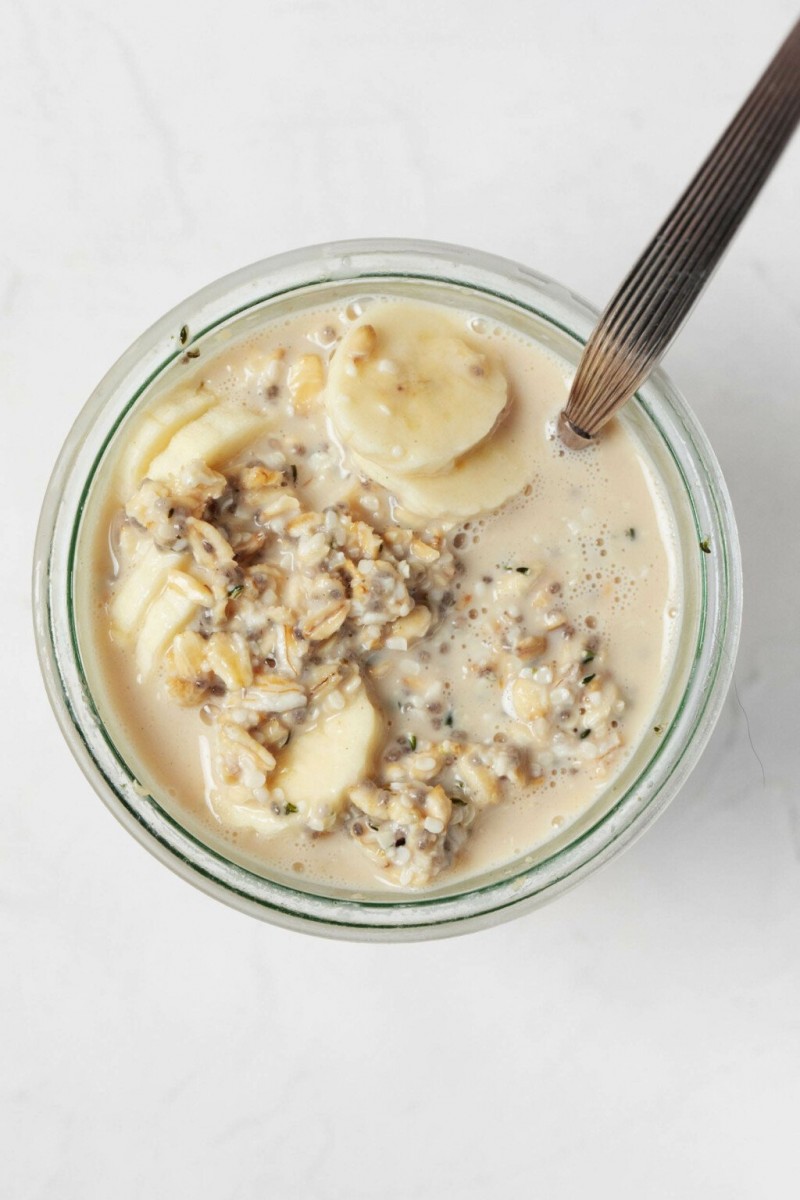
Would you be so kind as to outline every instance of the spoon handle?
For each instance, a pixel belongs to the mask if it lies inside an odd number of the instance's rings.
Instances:
[[[800,118],[800,25],[798,21],[703,165],[609,303],[585,347],[558,430],[564,442],[574,447],[586,444],[645,380],[666,350],[707,283],[712,272],[779,157]]]

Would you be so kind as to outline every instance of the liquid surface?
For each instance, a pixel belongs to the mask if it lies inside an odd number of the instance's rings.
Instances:
[[[399,547],[392,562],[414,561],[402,538],[413,536],[439,558],[419,569],[414,609],[395,618],[406,622],[424,606],[432,617],[423,634],[386,625],[375,643],[352,616],[315,653],[332,662],[334,640],[346,636],[350,667],[327,700],[310,700],[296,726],[284,715],[296,748],[308,733],[350,711],[348,680],[358,677],[378,720],[364,777],[380,795],[446,792],[451,813],[468,813],[462,832],[441,830],[433,798],[415,814],[431,845],[415,859],[404,854],[407,833],[419,829],[397,813],[390,822],[371,794],[352,793],[357,780],[346,780],[346,793],[321,810],[272,786],[282,769],[290,787],[300,787],[278,748],[276,774],[253,786],[243,807],[242,770],[219,780],[218,708],[232,702],[213,693],[214,674],[201,706],[181,706],[167,688],[172,641],[156,663],[147,663],[138,609],[124,637],[114,626],[114,599],[142,552],[139,520],[121,516],[141,482],[130,462],[142,416],[131,420],[93,491],[81,535],[77,594],[82,655],[98,708],[137,780],[200,839],[254,870],[298,884],[374,892],[376,887],[445,887],[518,859],[561,836],[596,803],[612,803],[616,782],[635,749],[658,729],[658,707],[672,656],[682,600],[670,514],[645,455],[623,426],[615,423],[598,445],[576,454],[565,451],[554,435],[554,421],[567,396],[568,367],[516,331],[470,314],[447,311],[457,342],[463,335],[467,369],[494,386],[474,399],[489,406],[464,423],[456,459],[447,462],[452,412],[444,381],[427,401],[430,429],[403,428],[392,442],[392,406],[375,434],[358,409],[361,359],[352,334],[367,325],[380,331],[396,301],[380,297],[307,312],[267,326],[209,358],[182,363],[180,385],[153,403],[152,414],[186,401],[195,421],[212,407],[231,405],[266,422],[210,468],[241,496],[243,471],[255,462],[283,475],[284,495],[296,500],[300,515],[339,508]],[[305,546],[273,522],[263,555],[291,577]],[[374,371],[393,380],[405,351],[401,344],[394,359],[375,349]],[[185,536],[155,548],[185,567]],[[231,611],[248,599],[238,581],[228,590],[227,627],[233,629]],[[251,814],[258,803],[278,813],[268,828]],[[167,456],[182,425],[177,418],[162,439]],[[354,380],[351,407],[341,416],[349,379]],[[341,380],[335,395],[329,386],[333,362]],[[194,616],[185,629],[209,634]],[[316,768],[322,789],[331,763]],[[134,512],[147,521],[154,501]],[[335,762],[342,737],[329,750]]]

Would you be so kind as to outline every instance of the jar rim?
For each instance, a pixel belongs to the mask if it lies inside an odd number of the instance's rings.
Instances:
[[[652,756],[623,794],[584,831],[538,861],[481,885],[465,880],[456,892],[419,896],[406,893],[374,899],[315,894],[256,874],[219,853],[177,822],[153,797],[137,794],[134,777],[96,709],[82,663],[71,587],[78,536],[91,482],[120,423],[156,376],[183,352],[174,331],[190,323],[194,340],[280,296],[304,294],[331,285],[426,281],[485,296],[531,313],[581,346],[599,317],[596,311],[574,292],[523,265],[482,252],[436,242],[393,239],[338,242],[291,251],[248,266],[208,285],[163,316],[126,351],[98,385],[69,433],[48,486],[37,533],[34,568],[34,615],[40,661],[50,701],[67,742],[91,784],[118,819],[163,862],[204,891],[240,909],[291,928],[361,940],[406,940],[447,935],[499,922],[549,900],[631,843],[663,810],[682,785],[710,736],[731,680],[741,618],[741,567],[735,522],[724,480],[708,441],[685,401],[662,370],[656,370],[636,394],[636,404],[669,451],[684,487],[699,539],[710,537],[715,553],[699,555],[701,601],[696,644],[680,701]],[[643,776],[653,785],[641,796]],[[118,401],[108,425],[112,399]]]

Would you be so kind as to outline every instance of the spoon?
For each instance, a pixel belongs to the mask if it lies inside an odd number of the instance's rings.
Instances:
[[[558,431],[562,441],[572,449],[588,445],[618,408],[630,398],[658,363],[702,292],[723,253],[777,161],[800,118],[800,21],[797,22],[705,162],[608,304],[583,351],[565,408],[559,416]]]

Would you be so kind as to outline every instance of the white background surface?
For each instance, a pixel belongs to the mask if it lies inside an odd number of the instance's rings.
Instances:
[[[40,685],[30,628],[28,578],[37,509],[61,441],[98,378],[148,323],[204,283],[244,263],[296,246],[336,238],[389,235],[458,241],[524,261],[603,304],[715,139],[796,15],[791,0],[625,2],[276,0],[250,3],[3,2],[1,13],[0,365],[3,420],[3,790],[0,894],[2,1005],[0,1194],[10,1200],[165,1197],[224,1200],[482,1197],[497,1195],[731,1198],[794,1195],[796,1118],[800,1095],[800,663],[796,461],[800,435],[800,138],[788,152],[666,365],[699,414],[724,466],[741,527],[747,604],[736,686],[703,762],[669,812],[632,850],[550,907],[495,930],[442,943],[378,947],[328,943],[264,926],[204,897],[164,869],[120,829],[82,779],[60,738]]]

